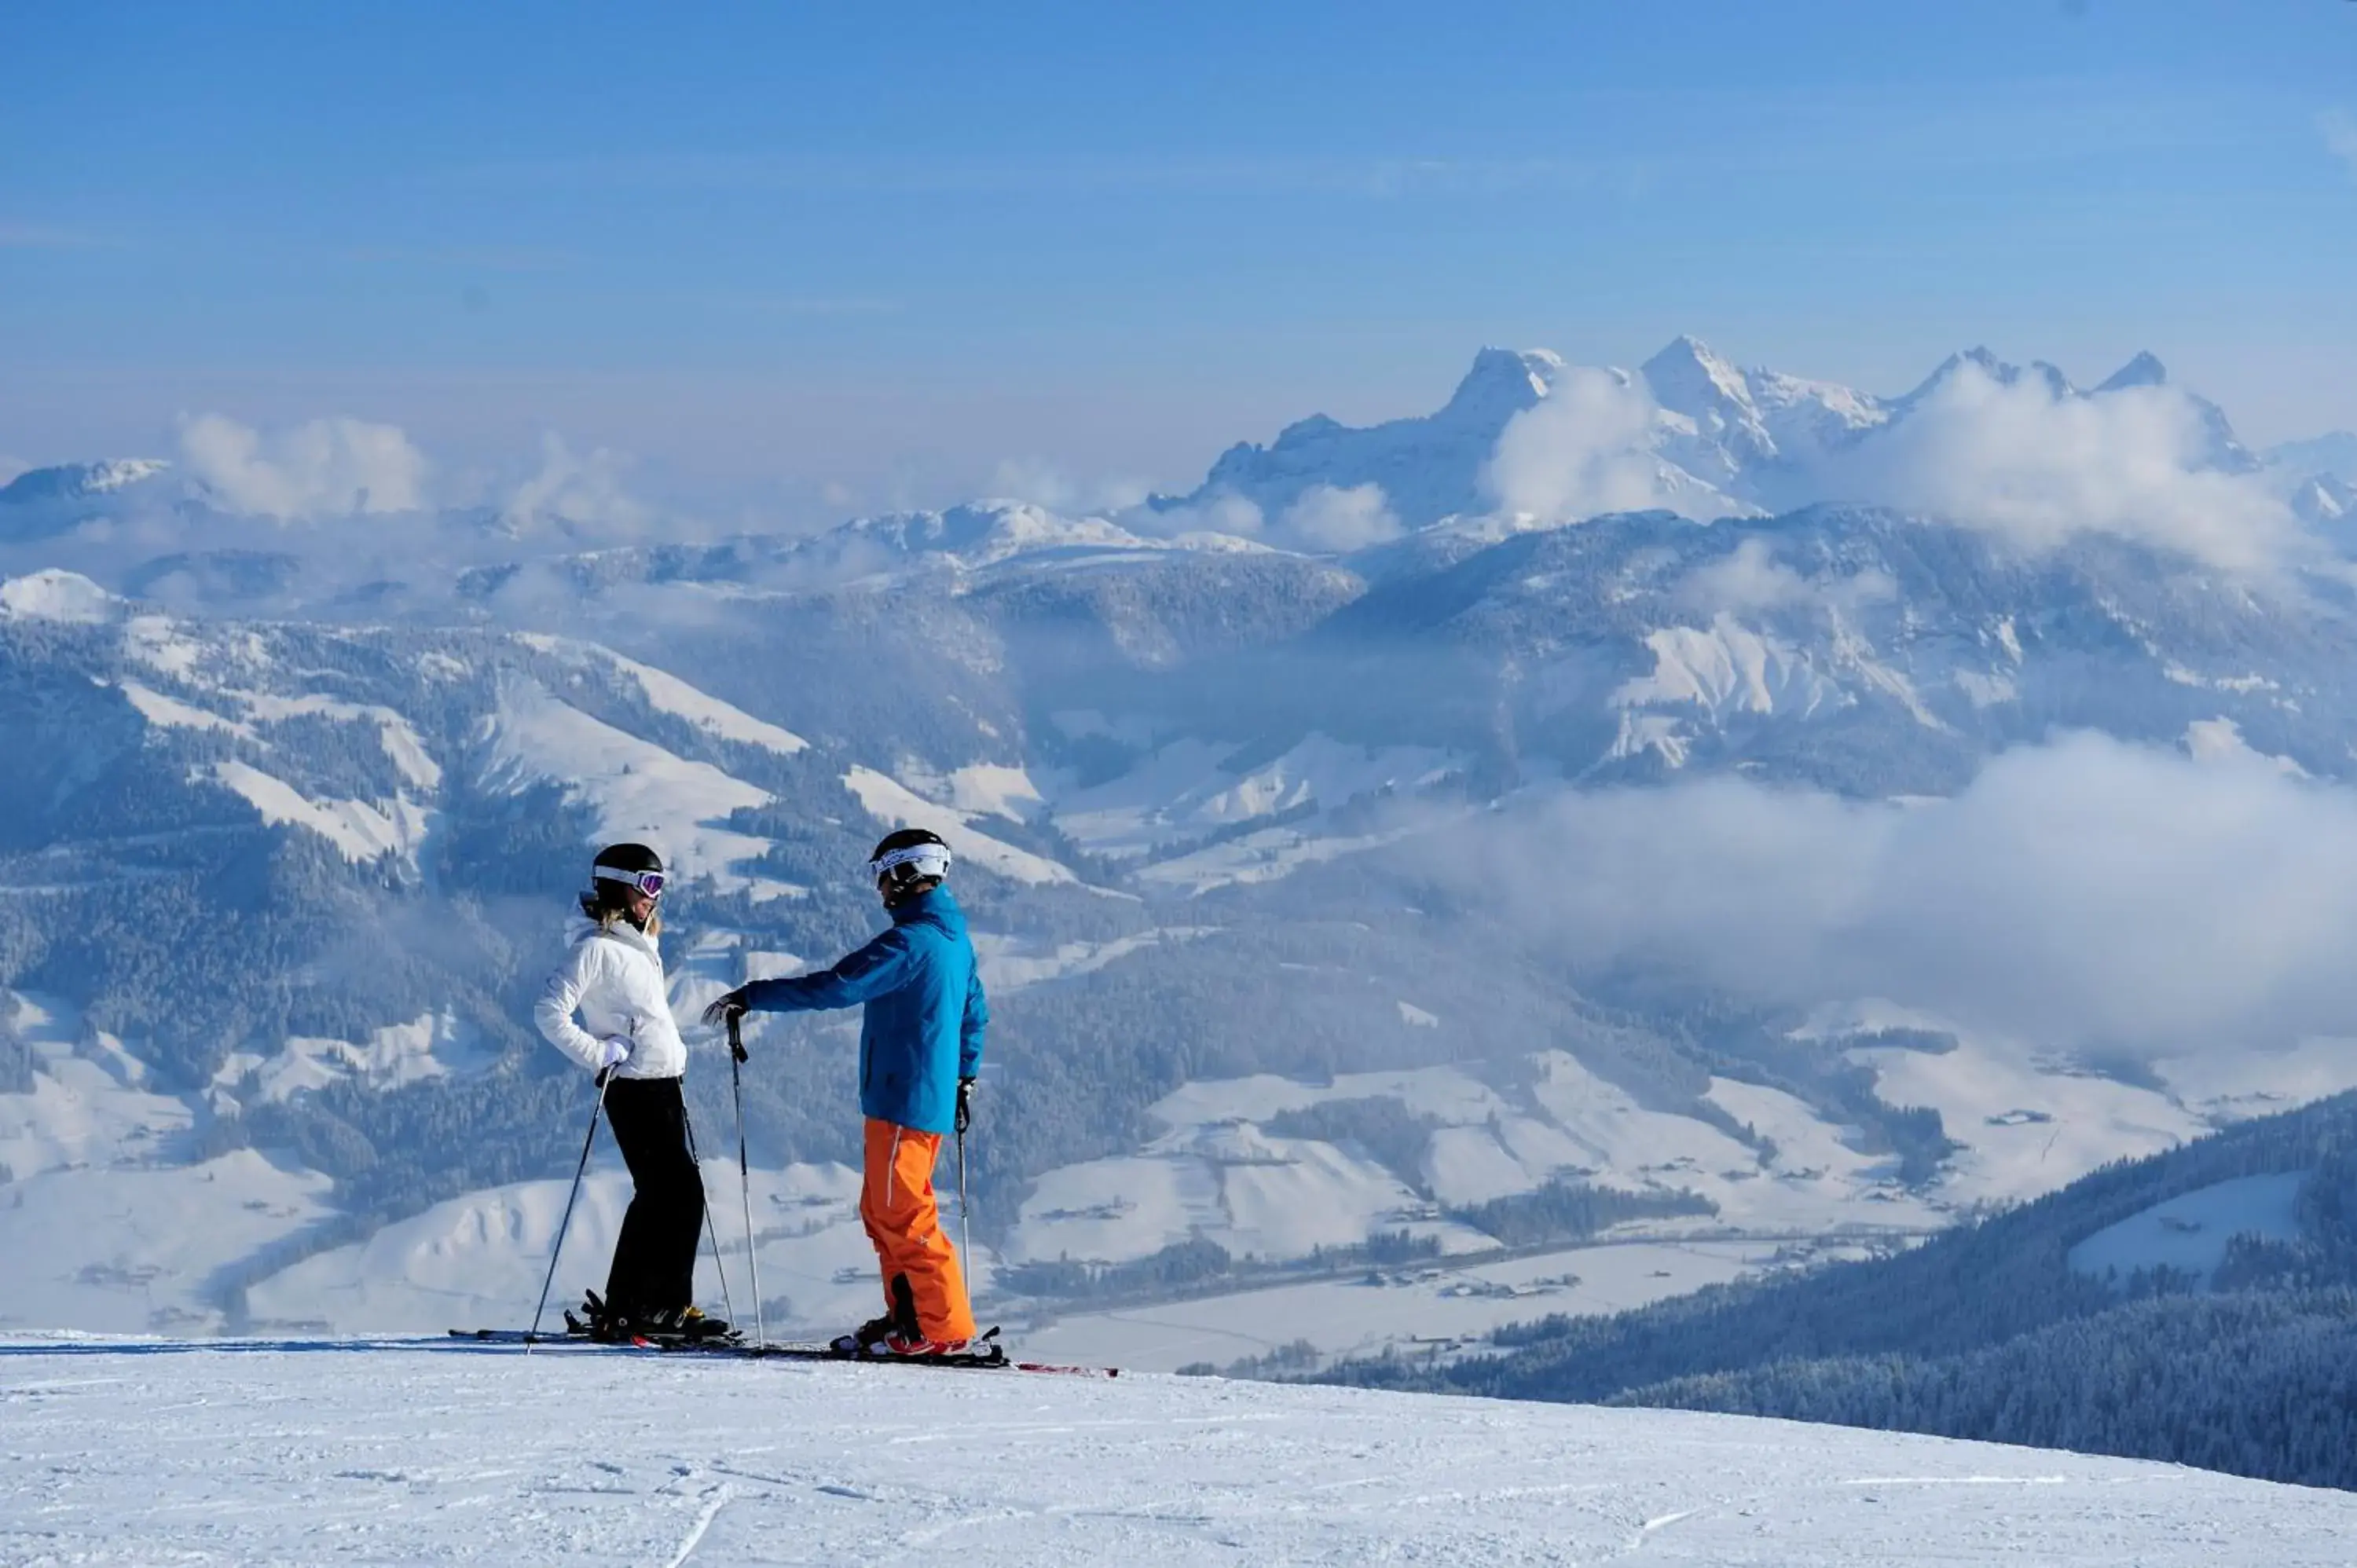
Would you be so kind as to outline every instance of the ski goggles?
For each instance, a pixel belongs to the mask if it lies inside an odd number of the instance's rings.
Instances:
[[[666,885],[665,874],[658,871],[633,872],[613,867],[600,866],[594,868],[594,876],[597,879],[622,883],[651,898],[660,897]]]
[[[902,848],[871,860],[868,866],[871,876],[880,878],[899,867],[909,865],[916,867],[919,876],[934,877],[946,875],[952,863],[952,857],[947,846],[936,843],[923,843]]]

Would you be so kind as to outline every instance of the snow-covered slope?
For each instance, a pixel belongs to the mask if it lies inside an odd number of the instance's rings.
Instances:
[[[1889,1568],[1895,1564],[2283,1568],[2346,1563],[2357,1498],[2130,1461],[1776,1422],[1134,1376],[1113,1380],[672,1359],[596,1349],[536,1352],[411,1342],[218,1345],[21,1341],[0,1344],[0,1401],[10,1412],[0,1484],[0,1556],[9,1562],[458,1563],[708,1566],[954,1560],[970,1568],[1062,1564],[1667,1563]]]
[[[247,1298],[254,1325],[275,1329],[438,1333],[453,1326],[503,1324],[527,1317],[537,1297],[570,1183],[552,1178],[470,1193],[385,1228],[369,1240],[315,1255],[253,1287]],[[859,1176],[840,1165],[755,1171],[751,1203],[760,1238],[760,1273],[770,1327],[824,1337],[874,1313],[874,1256],[857,1215]],[[608,1153],[585,1181],[572,1218],[548,1319],[602,1283],[631,1189],[626,1174]],[[705,1190],[713,1196],[728,1287],[725,1292],[709,1251],[698,1253],[696,1299],[715,1305],[732,1299],[748,1324],[753,1317],[735,1161],[712,1158],[705,1165]],[[986,1286],[987,1261],[976,1276]]]
[[[1673,461],[1716,487],[1756,503],[1790,500],[1809,467],[1890,419],[1891,410],[1883,401],[1835,383],[1805,380],[1762,369],[1742,371],[1692,337],[1682,336],[1644,363],[1639,371],[1655,401],[1675,421],[1663,449]]]
[[[2242,1237],[2274,1242],[2295,1242],[2301,1233],[2296,1212],[2305,1173],[2291,1172],[2237,1177],[2174,1197],[2098,1231],[2070,1250],[2067,1260],[2075,1272],[2125,1282],[2138,1270],[2168,1269],[2193,1275],[2206,1284],[2226,1256],[2231,1241]]]
[[[59,501],[70,502],[110,494],[156,478],[169,469],[170,464],[159,459],[132,458],[61,465],[27,470],[0,488],[0,507],[23,507]]]
[[[1566,364],[1550,351],[1484,348],[1443,409],[1432,414],[1395,420],[1366,429],[1350,427],[1319,414],[1287,426],[1267,448],[1246,443],[1232,447],[1215,463],[1201,487],[1179,504],[1203,510],[1225,495],[1248,500],[1268,517],[1278,517],[1318,485],[1343,490],[1377,484],[1395,514],[1412,526],[1455,514],[1487,510],[1480,478],[1507,423],[1544,398]]]
[[[770,794],[705,762],[686,759],[584,713],[528,679],[505,684],[497,711],[480,722],[477,736],[488,757],[487,777],[495,788],[517,792],[541,783],[556,784],[588,809],[595,824],[592,836],[603,841],[637,840],[653,843],[679,875],[711,877],[720,886],[779,895],[788,890],[770,880],[748,876],[737,868],[766,848],[766,842],[724,826],[730,812],[768,803]]]

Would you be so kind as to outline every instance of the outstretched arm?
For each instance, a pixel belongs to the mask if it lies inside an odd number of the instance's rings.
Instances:
[[[829,969],[790,978],[753,982],[730,994],[748,1011],[786,1012],[834,1009],[858,1005],[895,990],[907,982],[915,961],[909,938],[896,926]]]

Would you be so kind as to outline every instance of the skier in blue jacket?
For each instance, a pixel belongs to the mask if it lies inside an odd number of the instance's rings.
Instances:
[[[705,1012],[706,1022],[720,1025],[733,1014],[865,1007],[858,1069],[865,1128],[861,1217],[879,1259],[887,1311],[838,1343],[859,1353],[917,1356],[958,1354],[970,1348],[976,1331],[960,1259],[940,1222],[931,1177],[943,1135],[967,1127],[987,1021],[986,1002],[963,916],[944,882],[952,858],[943,840],[929,831],[910,828],[889,834],[877,844],[868,865],[893,925],[832,968],[791,978],[753,982],[718,999]]]

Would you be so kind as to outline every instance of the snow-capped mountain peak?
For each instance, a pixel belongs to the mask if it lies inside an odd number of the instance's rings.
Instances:
[[[1727,401],[1748,405],[1752,402],[1749,383],[1744,372],[1691,335],[1681,335],[1643,364],[1640,371],[1660,398],[1674,389],[1685,388],[1707,392]]]
[[[2169,381],[2169,372],[2160,360],[2148,350],[2140,352],[2095,389],[2098,393],[2115,392],[2136,387],[2166,385]]]
[[[2295,513],[2312,524],[2320,525],[2338,523],[2357,514],[2357,486],[2330,474],[2319,474],[2305,480],[2293,491],[2290,503]]]
[[[855,520],[811,542],[810,553],[854,564],[868,554],[875,569],[888,569],[925,556],[969,567],[985,566],[1018,555],[1058,550],[1141,550],[1159,547],[1157,542],[1145,539],[1099,517],[1069,518],[1030,502],[994,499],[935,511],[903,512]]]
[[[1641,366],[1640,373],[1660,406],[1692,422],[1694,443],[1673,443],[1690,448],[1672,453],[1674,458],[1716,484],[1726,485],[1750,464],[1775,460],[1778,444],[1763,421],[1746,374],[1691,336],[1681,336]]]
[[[1894,407],[1900,412],[1910,411],[1933,395],[1970,367],[2000,386],[2011,388],[2027,381],[2041,383],[2056,400],[2082,394],[2059,368],[2041,360],[2022,367],[2002,360],[1985,346],[1977,346],[1948,356],[1921,383],[1894,402]]]
[[[29,619],[77,623],[99,623],[115,619],[124,607],[124,602],[84,575],[59,569],[46,569],[0,582],[0,618]]]
[[[1265,517],[1279,518],[1312,490],[1323,487],[1342,491],[1376,484],[1397,519],[1413,529],[1451,515],[1488,510],[1480,477],[1509,422],[1544,400],[1566,368],[1564,360],[1550,351],[1483,348],[1445,405],[1431,414],[1409,416],[1365,427],[1348,426],[1320,413],[1288,426],[1267,446],[1241,442],[1221,456],[1200,488],[1183,498],[1158,498],[1153,504],[1163,510],[1206,507],[1225,497],[1252,501]]]
[[[115,492],[166,472],[171,464],[162,459],[131,458],[59,465],[28,470],[0,489],[0,505],[20,505],[73,499]]]
[[[2265,467],[2282,483],[2290,485],[2313,475],[2330,475],[2347,484],[2357,485],[2357,433],[2337,431],[2309,439],[2287,443],[2269,448],[2264,456]]]
[[[1516,350],[1484,346],[1437,418],[1488,431],[1494,435],[1513,415],[1530,408],[1548,394],[1566,366],[1562,357],[1544,349]]]

